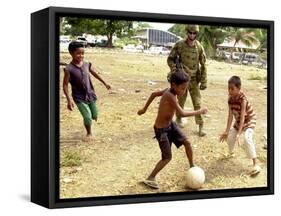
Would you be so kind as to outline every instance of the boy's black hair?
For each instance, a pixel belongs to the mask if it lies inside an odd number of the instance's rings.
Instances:
[[[233,76],[228,80],[228,84],[233,84],[235,87],[240,88],[241,88],[241,80],[239,76]]]
[[[177,85],[179,85],[189,81],[189,77],[187,73],[183,72],[182,70],[178,70],[176,71],[171,74],[170,81],[171,85],[173,83]]]
[[[77,41],[73,41],[69,44],[68,49],[68,51],[71,53],[75,51],[75,49],[79,48],[84,47],[82,43]]]

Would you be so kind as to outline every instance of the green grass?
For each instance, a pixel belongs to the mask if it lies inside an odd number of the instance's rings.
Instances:
[[[249,78],[247,79],[250,80],[258,80],[262,81],[267,80],[267,77],[266,76],[262,76],[257,74],[251,74]]]
[[[62,153],[62,157],[61,166],[67,167],[78,166],[82,165],[82,160],[80,154],[77,152],[67,151]]]

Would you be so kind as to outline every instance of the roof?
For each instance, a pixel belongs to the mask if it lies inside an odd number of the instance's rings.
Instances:
[[[235,45],[235,48],[255,49],[257,49],[258,48],[260,44],[259,43],[255,44],[251,45],[253,46],[248,46],[244,43],[241,41],[239,41],[239,42],[235,44],[235,40],[236,39],[233,39],[229,40],[225,40],[222,44],[218,44],[217,47],[221,47],[234,48],[234,43]]]
[[[181,39],[181,37],[169,31],[164,30],[155,28],[144,28],[140,29],[136,32],[140,31],[149,30],[156,30],[164,32],[174,36],[180,39]],[[140,35],[139,37],[141,37]]]

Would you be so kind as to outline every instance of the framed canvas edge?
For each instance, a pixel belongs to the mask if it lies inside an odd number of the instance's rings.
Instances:
[[[243,196],[264,195],[274,194],[274,21],[253,20],[230,18],[192,16],[182,15],[146,13],[122,11],[115,11],[88,9],[53,7],[49,7],[49,32],[49,63],[49,103],[49,177],[49,199],[48,208],[78,207],[83,206],[111,205],[116,204],[124,204],[139,203],[172,201],[201,199],[235,197]],[[58,199],[58,174],[58,145],[59,145],[57,137],[59,128],[58,123],[59,98],[56,90],[58,90],[58,77],[55,76],[59,66],[58,57],[58,43],[55,41],[58,36],[58,27],[55,19],[63,14],[70,14],[76,16],[109,16],[113,18],[115,16],[136,19],[134,18],[146,19],[160,22],[164,20],[169,21],[188,20],[188,22],[209,23],[213,23],[226,22],[226,25],[243,26],[249,24],[253,26],[260,25],[269,30],[268,45],[270,52],[268,52],[268,60],[269,64],[268,71],[268,95],[267,99],[268,103],[268,133],[269,137],[268,160],[268,187],[256,188],[234,189],[200,191],[200,193],[180,193],[148,194],[107,197],[99,197],[72,199]]]

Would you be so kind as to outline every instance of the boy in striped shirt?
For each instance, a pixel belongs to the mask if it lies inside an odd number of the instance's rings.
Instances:
[[[229,155],[230,157],[234,156],[233,152],[236,141],[240,145],[239,139],[244,131],[244,149],[247,155],[253,162],[253,167],[249,175],[254,175],[258,174],[261,170],[260,166],[257,164],[255,144],[253,138],[254,134],[254,130],[256,123],[256,115],[251,104],[248,101],[246,96],[241,90],[241,81],[240,77],[236,76],[232,76],[228,81],[228,88],[229,96],[228,103],[229,109],[227,125],[225,132],[220,136],[220,142],[227,140],[229,151]],[[231,127],[234,116],[235,122],[232,129]]]

